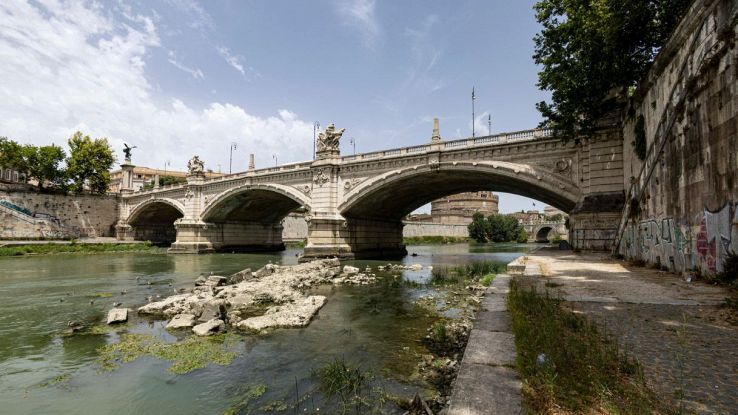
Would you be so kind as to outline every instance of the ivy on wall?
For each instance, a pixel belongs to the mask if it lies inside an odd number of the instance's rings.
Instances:
[[[647,151],[647,146],[645,126],[645,120],[643,115],[639,115],[636,121],[634,128],[634,134],[635,138],[632,144],[634,147],[635,152],[639,159],[643,161],[645,159]]]

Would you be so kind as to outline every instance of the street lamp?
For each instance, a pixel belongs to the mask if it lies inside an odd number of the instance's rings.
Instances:
[[[356,148],[355,145],[356,143],[354,137],[351,137],[349,141],[349,142],[353,147],[353,153],[355,156],[356,152]]]
[[[275,166],[278,166],[278,158],[277,154],[273,154],[273,158],[275,161]]]
[[[234,151],[237,147],[237,146],[235,142],[232,142],[230,145],[230,150],[229,169],[229,174],[232,174],[232,157],[233,149]]]
[[[320,123],[317,121],[315,121],[314,124],[314,137],[313,141],[314,159],[315,161],[316,155],[316,135],[317,129],[318,131],[320,127]]]

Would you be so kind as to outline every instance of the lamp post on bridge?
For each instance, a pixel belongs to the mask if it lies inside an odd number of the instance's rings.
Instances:
[[[275,154],[273,154],[273,158],[275,161],[275,166],[278,166],[278,156],[275,152]]]
[[[316,155],[316,135],[317,129],[318,131],[320,127],[320,123],[317,121],[315,121],[313,126],[314,128],[313,147],[314,159],[315,161]]]
[[[230,145],[230,149],[229,168],[229,174],[232,174],[232,157],[233,149],[234,151],[237,147],[237,144],[234,142],[233,141]]]
[[[357,154],[356,153],[356,148],[355,144],[356,144],[354,137],[350,137],[349,143],[352,145],[353,149],[353,155]]]

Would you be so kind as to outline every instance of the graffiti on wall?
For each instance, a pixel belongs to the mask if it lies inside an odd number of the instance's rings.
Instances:
[[[648,263],[666,267],[670,270],[679,272],[697,268],[713,273],[722,271],[723,263],[729,252],[738,251],[738,204],[727,203],[721,210],[713,212],[706,209],[692,221],[682,221],[672,218],[644,221],[627,227],[620,253],[629,258],[641,259]]]

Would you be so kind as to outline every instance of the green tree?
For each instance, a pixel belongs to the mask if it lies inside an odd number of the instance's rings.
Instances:
[[[186,183],[188,181],[184,178],[166,175],[159,178],[159,186],[164,186],[178,184]],[[154,179],[150,182],[144,184],[143,189],[145,190],[149,190],[154,188]]]
[[[16,142],[5,137],[0,137],[0,166],[13,169],[24,173],[28,171],[28,165],[23,146]]]
[[[71,189],[79,193],[87,186],[92,193],[102,194],[106,193],[111,180],[109,171],[112,167],[115,161],[115,157],[113,151],[106,138],[91,139],[89,136],[85,136],[80,132],[76,132],[68,141],[70,149],[70,154],[67,160],[67,175],[72,182]]]
[[[472,222],[468,226],[469,235],[473,240],[477,242],[482,243],[488,242],[489,228],[489,223],[482,213],[477,212],[473,215]]]
[[[542,89],[551,91],[551,102],[539,102],[537,107],[545,119],[542,125],[554,128],[556,132],[575,139],[594,132],[603,116],[617,108],[622,99],[646,74],[657,52],[663,45],[690,5],[692,0],[540,0],[534,7],[538,21],[544,28],[535,38],[535,62],[542,66],[538,86]]]
[[[23,154],[27,164],[27,172],[29,177],[35,178],[38,182],[38,187],[43,188],[47,183],[52,187],[64,187],[65,183],[65,171],[59,166],[65,159],[66,155],[63,148],[53,145],[39,147],[31,145],[27,145],[23,146]]]

